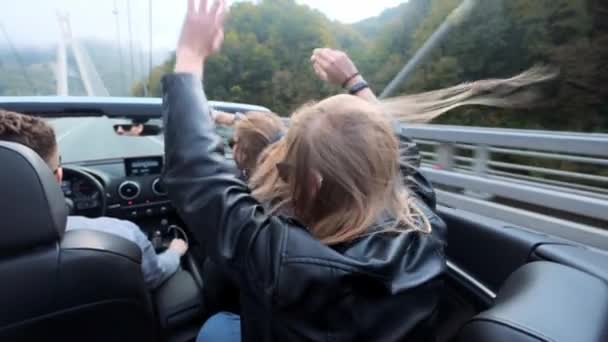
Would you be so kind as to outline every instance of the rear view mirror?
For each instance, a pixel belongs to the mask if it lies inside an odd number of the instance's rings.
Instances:
[[[162,134],[162,129],[159,125],[135,123],[136,124],[118,124],[113,126],[116,134],[122,136],[156,136]]]

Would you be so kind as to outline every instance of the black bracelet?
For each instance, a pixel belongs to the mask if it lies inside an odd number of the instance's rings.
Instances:
[[[346,88],[347,85],[351,80],[360,75],[360,74],[361,73],[357,72],[356,73],[352,75],[345,80],[342,85],[342,88]]]
[[[358,94],[361,91],[367,88],[369,88],[369,86],[367,82],[363,80],[364,81],[361,81],[352,86],[349,90],[349,94],[354,95]]]

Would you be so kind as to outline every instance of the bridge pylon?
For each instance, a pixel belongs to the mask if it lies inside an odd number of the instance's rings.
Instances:
[[[95,66],[86,50],[73,35],[70,21],[69,14],[65,12],[57,12],[57,18],[60,30],[60,35],[57,50],[57,60],[55,70],[57,89],[57,95],[64,96],[69,95],[68,66],[68,47],[71,52],[74,60],[75,60],[79,75],[88,96],[109,96],[109,93]]]

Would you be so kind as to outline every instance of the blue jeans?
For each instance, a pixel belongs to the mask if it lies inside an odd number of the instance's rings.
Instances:
[[[209,318],[204,324],[197,337],[196,342],[213,342],[217,341],[224,342],[241,342],[241,335],[240,316],[229,312],[221,312]]]

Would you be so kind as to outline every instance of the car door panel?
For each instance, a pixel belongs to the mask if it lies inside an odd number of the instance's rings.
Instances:
[[[544,243],[555,242],[553,238],[543,234],[511,226],[503,222],[491,219],[460,210],[441,207],[440,214],[447,224],[448,228],[448,244],[447,251],[448,259],[453,263],[493,291],[496,292],[507,277],[518,268],[527,263],[536,246]]]
[[[536,248],[532,257],[533,259],[550,261],[558,263],[577,269],[595,276],[608,282],[608,253],[599,250],[584,246],[575,244],[551,244],[547,243],[541,245]]]

